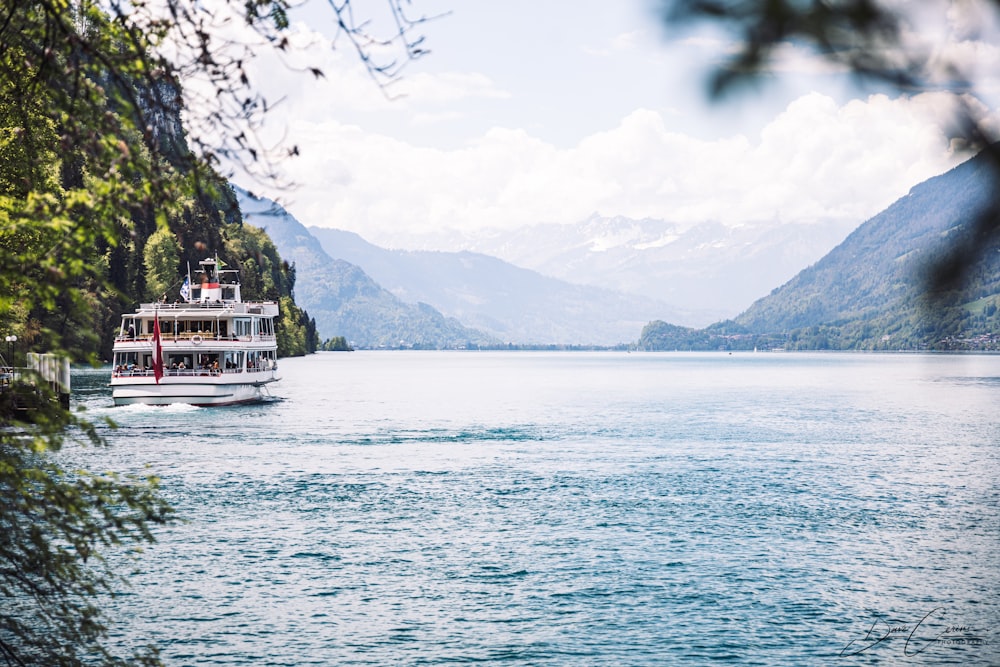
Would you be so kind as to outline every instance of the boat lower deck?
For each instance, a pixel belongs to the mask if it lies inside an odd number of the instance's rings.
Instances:
[[[201,406],[220,406],[265,401],[269,396],[265,385],[278,379],[274,373],[256,373],[253,381],[231,382],[232,376],[163,377],[158,384],[152,376],[118,377],[112,380],[112,395],[116,406],[133,404],[164,405],[179,403]]]

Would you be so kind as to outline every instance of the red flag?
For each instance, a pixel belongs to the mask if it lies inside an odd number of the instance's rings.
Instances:
[[[163,375],[163,367],[162,350],[160,328],[158,320],[158,311],[154,316],[153,343],[154,350],[152,364],[156,383],[158,384]]]

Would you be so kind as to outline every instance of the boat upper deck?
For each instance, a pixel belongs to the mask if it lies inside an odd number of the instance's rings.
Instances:
[[[148,343],[152,340],[157,319],[163,344],[189,342],[196,344],[211,341],[225,344],[248,343],[276,343],[274,318],[278,315],[278,305],[273,302],[218,302],[192,303],[188,302],[173,304],[157,303],[143,304],[133,313],[124,314],[115,339],[116,349],[128,347],[130,343]]]
[[[115,338],[115,350],[129,350],[152,341],[157,321],[162,344],[200,344],[211,341],[226,348],[242,343],[262,344],[276,346],[275,318],[279,315],[279,304],[273,301],[242,301],[239,282],[223,282],[222,275],[238,274],[238,270],[224,270],[218,257],[200,261],[202,277],[200,285],[192,284],[189,271],[179,292],[181,299],[170,303],[163,301],[140,304],[135,312],[123,314],[119,330]]]
[[[278,304],[272,301],[262,302],[222,301],[207,301],[203,302],[144,303],[133,313],[125,316],[129,317],[152,318],[157,312],[162,317],[195,317],[202,314],[206,311],[211,311],[218,315],[228,314],[237,315],[258,315],[268,317],[274,317],[278,315]]]

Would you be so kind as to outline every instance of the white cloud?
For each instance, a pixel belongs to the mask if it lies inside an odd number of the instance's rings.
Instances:
[[[352,229],[372,240],[390,241],[395,230],[410,232],[445,229],[506,228],[540,222],[577,222],[592,213],[660,218],[690,224],[713,218],[728,224],[765,220],[863,222],[921,181],[947,170],[966,156],[953,153],[940,121],[952,98],[944,94],[926,94],[911,98],[873,97],[839,106],[829,97],[811,93],[793,102],[753,141],[740,135],[707,142],[671,131],[660,113],[639,109],[622,120],[617,127],[592,135],[570,149],[559,149],[520,130],[496,128],[456,150],[421,147],[330,120],[295,120],[290,130],[302,148],[302,156],[288,163],[290,176],[302,186],[288,198],[290,209],[304,224]]]
[[[649,39],[644,30],[637,29],[617,34],[611,38],[609,43],[600,47],[594,47],[584,46],[582,50],[586,54],[595,56],[606,57],[611,55],[616,52],[633,51],[643,47],[648,43]]]
[[[258,54],[241,54],[253,91],[260,94],[272,108],[268,113],[263,128],[256,128],[262,147],[279,143],[301,145],[302,138],[286,136],[293,123],[325,123],[333,117],[345,123],[360,123],[372,118],[384,118],[388,124],[402,121],[415,127],[452,122],[462,117],[461,104],[479,101],[495,102],[509,98],[511,94],[498,86],[486,75],[478,72],[446,71],[432,73],[414,70],[380,88],[346,40],[335,42],[300,22],[293,25],[286,35],[290,46],[282,51],[264,42],[251,30],[230,27],[231,34],[222,35]],[[193,78],[187,82],[196,113],[212,108],[214,89]],[[315,69],[321,76],[313,75]]]
[[[454,72],[444,72],[439,74],[419,73],[405,78],[399,81],[399,92],[417,103],[438,105],[451,103],[465,98],[505,99],[510,97],[510,93],[498,88],[490,78],[480,73]]]
[[[956,98],[943,92],[893,98],[879,95],[842,104],[818,93],[800,96],[753,134],[698,138],[676,130],[684,122],[701,136],[720,136],[716,127],[705,129],[686,101],[698,69],[725,51],[720,32],[704,31],[668,49],[655,48],[645,26],[631,24],[585,34],[581,41],[549,44],[555,55],[579,54],[586,44],[605,44],[601,58],[541,59],[530,69],[493,50],[488,35],[459,42],[466,47],[436,71],[415,67],[389,91],[400,97],[389,101],[346,48],[335,49],[320,35],[299,25],[295,38],[311,45],[296,52],[296,66],[318,65],[327,77],[294,76],[273,60],[254,63],[254,78],[270,98],[288,98],[272,119],[273,132],[299,147],[302,156],[283,165],[299,189],[281,198],[303,223],[354,230],[374,241],[390,244],[394,232],[511,227],[542,222],[577,222],[593,213],[660,218],[688,225],[711,219],[734,225],[752,221],[834,221],[859,224],[907,192],[916,183],[943,172],[968,156],[953,147],[947,122]],[[978,73],[977,83],[988,90],[1000,75],[1000,47],[985,37],[984,24],[955,3],[947,26],[938,19],[931,30],[912,34],[922,47]],[[806,51],[790,47],[778,51],[777,70],[801,81],[828,78],[837,68]],[[985,127],[1000,128],[994,102],[969,101]],[[669,90],[667,97],[645,94],[660,85]],[[561,123],[574,129],[564,134],[552,129]],[[671,72],[669,80],[656,78],[658,72]],[[649,65],[654,56],[670,61]],[[617,59],[626,53],[646,58]],[[489,72],[462,71],[475,66]]]

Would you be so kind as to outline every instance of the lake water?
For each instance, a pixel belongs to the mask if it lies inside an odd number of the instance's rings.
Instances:
[[[112,407],[105,369],[74,373],[74,402],[95,417],[111,415],[121,428],[105,430],[110,449],[67,450],[64,456],[93,469],[139,470],[148,463],[184,522],[157,530],[159,541],[140,559],[130,588],[108,608],[118,620],[114,640],[125,646],[155,641],[169,665],[436,665],[450,663],[513,665],[977,665],[1000,664],[1000,356],[816,354],[668,354],[483,352],[354,352],[283,360],[273,403],[235,408]]]

